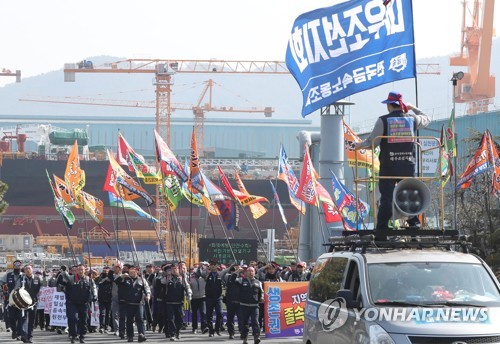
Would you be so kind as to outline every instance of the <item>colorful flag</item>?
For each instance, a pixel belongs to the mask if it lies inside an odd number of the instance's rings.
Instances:
[[[280,151],[278,159],[278,178],[287,184],[288,190],[291,204],[298,210],[303,214],[305,214],[305,205],[303,201],[299,199],[296,195],[299,185],[299,183],[291,166],[289,165],[287,156],[284,148],[282,144],[280,144]]]
[[[494,141],[489,130],[486,130],[488,138],[488,147],[490,159],[490,162],[493,167],[493,174],[492,193],[498,198],[500,198],[500,159],[499,154]]]
[[[464,189],[470,187],[471,183],[476,176],[483,173],[487,171],[491,161],[489,151],[487,130],[483,135],[479,146],[472,159],[471,159],[462,175],[461,175],[456,187]]]
[[[239,217],[239,213],[238,208],[227,194],[226,194],[219,188],[208,178],[200,170],[201,177],[204,181],[204,185],[210,198],[211,203],[215,203],[217,209],[220,215],[223,222],[228,230],[234,229],[238,230]]]
[[[120,132],[119,131],[118,135],[117,162],[121,165],[127,165],[130,172],[135,172],[138,177],[142,178],[145,176],[154,176],[155,174],[152,168],[148,166],[143,156],[134,151],[134,150],[128,143]]]
[[[183,193],[182,192],[181,187],[177,178],[175,175],[167,175],[163,180],[162,194],[165,198],[165,200],[169,207],[172,211],[176,210],[179,204],[183,197]]]
[[[317,182],[316,187],[318,198],[322,205],[325,216],[325,222],[328,223],[338,222],[342,222],[342,218],[338,212],[336,208],[335,203],[332,199],[330,195],[324,186]]]
[[[53,194],[54,200],[54,204],[56,209],[61,216],[62,219],[65,224],[66,228],[71,229],[75,221],[75,217],[69,207],[63,199],[59,190],[54,183],[50,178],[47,169],[46,171],[47,177]]]
[[[317,174],[312,164],[309,153],[309,148],[307,144],[305,144],[303,164],[301,171],[300,182],[296,194],[297,197],[306,203],[313,205],[318,206],[318,200],[316,188],[316,183]]]
[[[80,164],[78,150],[77,140],[75,140],[74,144],[68,158],[64,178],[74,197],[77,198],[79,193],[83,188],[85,184],[85,172],[80,168]]]
[[[124,171],[122,167],[118,163],[113,156],[109,150],[108,152],[108,156],[113,176],[109,176],[106,180],[104,190],[115,193],[119,197],[125,200],[130,201],[137,198],[134,194],[142,198],[146,201],[147,206],[151,206],[154,202],[152,198],[142,186]],[[114,186],[117,192],[113,192],[106,186],[112,184],[114,178],[115,182]],[[117,188],[117,185],[121,186],[123,189]]]
[[[250,195],[247,190],[242,181],[239,175],[238,171],[235,171],[235,178],[240,194],[244,197],[240,198],[240,203],[244,206],[248,205],[254,219],[257,219],[266,214],[269,211],[259,202],[265,202],[269,203],[266,197]]]
[[[277,192],[271,180],[270,179],[270,183],[273,191],[273,197],[276,204],[277,205],[281,215],[283,223],[286,225],[287,225],[287,220],[282,206]]]
[[[188,182],[188,188],[194,193],[198,192],[200,193],[204,193],[204,184],[201,172],[199,155],[198,153],[196,139],[196,133],[193,127],[191,142],[190,165],[189,164],[190,170]]]
[[[363,168],[369,168],[373,169],[378,174],[380,167],[380,163],[378,157],[376,153],[379,149],[379,146],[375,150],[375,155],[371,149],[365,149],[355,150],[355,143],[362,141],[356,133],[343,121],[344,138],[345,150],[347,156],[348,162],[350,167],[355,167],[357,161],[358,167]]]
[[[455,120],[455,109],[452,109],[451,115],[446,130],[446,138],[448,150],[450,153],[451,157],[455,157],[457,156],[456,149],[456,141]]]
[[[70,207],[74,207],[72,206],[78,207],[78,205],[74,196],[71,189],[70,189],[65,181],[53,174],[54,182],[58,192],[58,196]]]
[[[347,230],[353,231],[361,228],[363,218],[366,217],[369,211],[369,207],[367,203],[361,200],[360,199],[356,208],[356,196],[350,191],[337,179],[336,175],[332,171],[333,199],[338,210],[342,216],[344,227]]]
[[[446,134],[444,124],[443,124],[440,138],[441,142],[440,155],[438,165],[439,166],[436,170],[436,176],[438,176],[441,184],[444,187],[450,178],[453,172],[450,154],[447,144]],[[441,174],[440,177],[439,173]]]
[[[83,208],[85,212],[87,212],[91,217],[97,224],[101,225],[104,219],[104,205],[103,201],[96,197],[89,194],[82,190],[78,197],[78,202],[81,208]]]
[[[112,192],[108,192],[110,206],[115,207],[120,207],[122,206],[126,209],[134,210],[139,216],[147,219],[153,222],[158,222],[158,220],[148,213],[143,210],[142,208],[132,201],[127,201],[122,199],[118,197],[113,193]]]
[[[182,182],[181,191],[183,195],[188,201],[197,206],[204,206],[204,201],[203,203],[202,195],[198,193],[194,194],[187,188],[187,184]]]
[[[177,175],[182,182],[186,182],[188,180],[188,176],[182,166],[168,146],[155,129],[154,131],[155,135],[156,156],[158,161],[160,162],[161,170],[164,175],[173,174]]]
[[[330,7],[321,8],[302,14],[295,20],[289,37],[286,58],[287,67],[296,80],[302,92],[303,98],[302,116],[306,116],[316,110],[356,93],[384,84],[416,76],[416,69],[412,4],[411,0],[383,1],[359,0],[343,2]]]

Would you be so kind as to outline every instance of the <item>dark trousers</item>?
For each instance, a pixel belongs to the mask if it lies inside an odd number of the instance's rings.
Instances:
[[[200,316],[201,330],[203,330],[207,327],[206,308],[206,302],[205,298],[199,298],[197,299],[192,299],[191,301],[192,323],[192,329],[194,330],[198,329],[198,311]]]
[[[392,218],[393,212],[393,195],[396,184],[402,179],[379,179],[379,190],[381,195],[379,209],[378,209],[376,229],[388,229],[388,221]],[[409,219],[408,223],[411,227],[419,223],[418,217],[416,216]]]
[[[110,326],[111,314],[111,302],[103,302],[99,301],[99,320],[100,328],[106,330],[107,330],[108,326]]]
[[[228,302],[226,303],[227,315],[227,325],[228,333],[229,335],[233,335],[235,334],[234,323],[234,318],[236,314],[237,316],[239,309],[239,302]]]
[[[134,320],[137,327],[138,335],[143,336],[145,332],[144,329],[144,305],[140,304],[134,305],[129,304],[125,304],[126,316],[126,332],[127,338],[134,338]]]
[[[4,313],[3,315],[4,319],[3,319],[5,323],[7,328],[11,328],[13,332],[14,330],[15,332],[15,327],[12,327],[11,320],[9,316],[9,310],[10,308],[8,298],[4,301]]]
[[[42,309],[37,309],[35,322],[34,327],[40,327],[41,331],[42,330],[50,325],[48,320],[50,320],[49,316],[45,314],[43,307]]]
[[[122,302],[120,302],[119,305],[119,319],[118,324],[119,322],[118,329],[120,336],[125,335],[125,327],[127,316],[127,312],[126,303]]]
[[[87,303],[83,304],[76,304],[67,302],[66,306],[68,319],[68,328],[70,337],[77,337],[84,338],[87,331],[87,327],[88,315],[89,308]]]
[[[183,322],[182,313],[183,315],[183,304],[166,304],[166,326],[165,331],[166,335],[172,337],[179,333],[181,329]]]
[[[258,305],[252,306],[240,305],[238,315],[238,321],[240,333],[243,338],[247,338],[249,330],[248,326],[249,318],[251,323],[252,329],[252,333],[255,339],[260,336],[260,328],[258,318],[259,320],[259,309]]]
[[[15,318],[17,319],[16,323],[16,327],[12,327],[13,332],[15,328],[16,335],[26,339],[32,338],[32,336],[36,315],[36,307],[22,311],[15,307],[11,306],[9,311],[10,313],[9,315],[11,319]]]
[[[164,328],[165,326],[165,321],[166,307],[164,302],[160,300],[155,300],[153,304],[153,321],[152,326],[154,327],[158,326],[159,330]]]
[[[206,297],[207,320],[207,324],[209,329],[209,334],[214,334],[215,332],[219,333],[221,329],[222,321],[222,298],[212,298]],[[215,327],[213,324],[213,313],[215,311],[216,316]]]

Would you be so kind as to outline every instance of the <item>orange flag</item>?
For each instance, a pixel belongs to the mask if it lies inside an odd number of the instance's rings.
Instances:
[[[65,172],[64,179],[66,183],[72,192],[75,198],[78,198],[78,194],[80,193],[83,188],[85,184],[85,172],[80,168],[80,164],[78,150],[77,139],[75,142],[68,158],[67,164]]]

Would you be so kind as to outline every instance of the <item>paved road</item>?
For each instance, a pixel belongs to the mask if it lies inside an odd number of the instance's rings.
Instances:
[[[200,334],[195,335],[187,330],[181,332],[181,339],[175,342],[171,342],[166,339],[163,334],[153,333],[149,331],[146,332],[147,341],[144,343],[203,343],[210,342],[234,344],[241,344],[243,340],[229,340],[226,332],[222,332],[222,336],[208,337],[208,333],[204,335]],[[38,329],[34,331],[33,343],[43,344],[70,343],[67,334],[63,334],[59,335],[54,332],[41,331]],[[84,341],[89,344],[111,344],[115,343],[126,344],[128,340],[122,340],[115,336],[110,334],[88,333]],[[262,338],[262,344],[272,343],[275,344],[285,343],[290,344],[298,344],[302,341],[301,337],[292,337],[290,338],[268,339]],[[23,344],[11,338],[11,333],[6,332],[2,323],[0,327],[0,343],[12,343]],[[252,337],[249,337],[249,344],[253,344]],[[133,342],[137,343],[137,337],[135,337]]]

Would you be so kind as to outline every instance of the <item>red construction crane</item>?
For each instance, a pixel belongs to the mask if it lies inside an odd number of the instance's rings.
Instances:
[[[457,86],[455,90],[454,98],[457,103],[467,103],[467,114],[476,114],[479,112],[486,112],[495,95],[495,77],[490,74],[491,53],[493,33],[494,0],[474,0],[472,10],[468,6],[468,0],[463,0],[463,7],[462,30],[462,38],[460,55],[456,56],[450,58],[450,66],[464,66],[468,67],[468,72],[464,74],[463,78],[457,82]],[[466,23],[467,12],[471,15],[471,23]]]
[[[205,112],[211,112],[238,113],[255,113],[264,114],[265,117],[272,117],[275,108],[270,107],[247,107],[219,106],[213,105],[212,98],[214,85],[220,85],[211,79],[203,82],[204,86],[196,104],[197,105],[176,103],[171,103],[170,110],[173,112],[180,110],[192,111],[194,118],[194,124],[200,156],[203,156],[204,146],[204,132]],[[27,96],[18,100],[23,101],[50,103],[56,103],[82,105],[113,106],[120,107],[143,108],[156,108],[156,101],[134,100],[125,100],[98,98],[67,96],[62,97],[54,96],[48,96],[44,97],[36,96]]]
[[[64,82],[74,82],[76,73],[131,73],[155,74],[156,112],[156,129],[162,138],[166,138],[166,143],[170,145],[170,120],[172,109],[171,99],[172,85],[171,79],[174,74],[183,73],[234,74],[278,74],[285,75],[289,74],[285,62],[273,61],[236,61],[214,60],[183,60],[161,59],[127,59],[106,64],[102,66],[94,66],[92,62],[84,60],[76,64],[72,63],[64,65]],[[159,185],[156,189],[156,199],[158,224],[157,229],[159,233],[169,230],[169,213],[165,204],[160,196]]]

